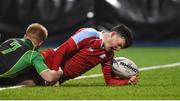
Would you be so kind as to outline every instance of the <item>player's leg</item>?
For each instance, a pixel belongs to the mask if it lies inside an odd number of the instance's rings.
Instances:
[[[0,87],[6,86],[10,86],[14,85],[12,79],[10,78],[0,78]]]
[[[1,54],[2,56],[1,52],[0,54],[0,86],[9,86],[13,85],[13,82],[11,78],[6,78],[2,76],[1,78],[2,73],[3,74],[9,70],[12,69],[8,67],[8,68],[5,66],[4,65],[2,62]]]
[[[0,78],[0,86],[6,86],[21,85],[31,86],[38,85],[45,85],[44,82],[44,81],[38,74],[34,68],[33,68],[29,70],[24,72],[21,74],[20,74],[13,78]]]
[[[25,72],[24,72],[16,77],[14,78],[13,79],[14,84],[17,85],[24,85],[29,86],[40,85],[44,85],[44,80],[42,79],[34,68],[31,68],[31,69]]]

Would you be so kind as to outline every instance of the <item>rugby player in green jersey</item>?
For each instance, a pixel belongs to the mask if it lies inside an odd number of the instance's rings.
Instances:
[[[61,69],[60,69],[57,71],[48,69],[47,65],[44,63],[44,59],[42,55],[38,52],[38,48],[42,45],[43,41],[47,38],[48,34],[48,32],[46,28],[40,24],[38,23],[34,23],[30,25],[29,25],[24,36],[24,38],[12,38],[7,40],[0,45],[0,78],[11,78],[15,77],[20,74],[24,71],[30,68],[34,67],[40,76],[46,81],[50,83],[54,83],[55,82],[61,77],[63,73]]]

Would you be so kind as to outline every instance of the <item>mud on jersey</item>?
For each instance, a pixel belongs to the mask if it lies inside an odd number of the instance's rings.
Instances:
[[[31,67],[31,66],[35,67],[35,68],[39,74],[43,73],[41,72],[48,69],[46,65],[44,63],[44,58],[40,55],[38,51],[34,51],[33,46],[33,45],[30,40],[21,38],[13,38],[6,41],[0,45],[0,77],[14,77],[19,73],[26,69]]]

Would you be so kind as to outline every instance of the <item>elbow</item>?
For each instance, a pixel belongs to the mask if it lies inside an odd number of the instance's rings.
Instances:
[[[112,86],[112,85],[107,83],[106,85],[108,86]]]
[[[110,82],[106,82],[106,85],[108,86],[112,86],[114,85]]]
[[[105,82],[107,86],[111,86],[110,80],[105,80]]]

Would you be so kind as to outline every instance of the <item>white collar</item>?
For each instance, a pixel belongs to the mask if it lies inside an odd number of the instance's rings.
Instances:
[[[103,38],[103,34],[102,36],[103,32],[103,31],[99,32],[98,31],[100,39],[102,40],[101,47],[101,48],[105,49],[104,48],[103,42],[104,44]]]

